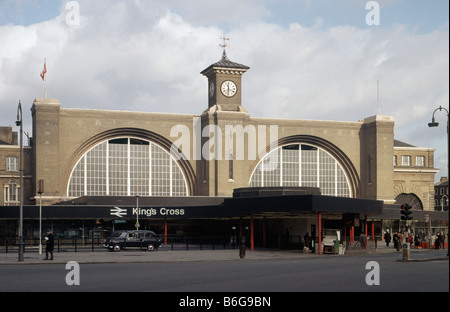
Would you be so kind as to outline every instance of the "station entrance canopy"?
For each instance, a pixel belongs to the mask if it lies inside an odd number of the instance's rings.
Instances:
[[[226,219],[255,217],[277,218],[298,217],[306,217],[320,213],[331,218],[340,219],[346,214],[358,214],[368,216],[383,215],[383,201],[326,196],[321,196],[319,191],[314,188],[277,188],[248,188],[235,190],[233,197],[152,197],[90,196],[81,197],[69,202],[42,207],[42,219],[102,219],[107,220],[130,219],[136,218],[160,220],[165,219]],[[7,206],[0,209],[0,219],[19,219],[19,206]],[[39,206],[24,206],[24,219],[39,219]]]

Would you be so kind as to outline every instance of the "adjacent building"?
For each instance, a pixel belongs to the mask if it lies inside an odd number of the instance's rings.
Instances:
[[[439,182],[434,185],[434,194],[435,206],[435,210],[440,211],[448,211],[449,200],[449,185],[448,178],[446,177],[441,177]]]

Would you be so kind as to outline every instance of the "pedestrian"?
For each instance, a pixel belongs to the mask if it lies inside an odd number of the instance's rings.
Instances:
[[[399,237],[397,232],[394,232],[393,237],[394,248],[398,250],[399,250],[398,247],[398,245]]]
[[[386,243],[386,246],[389,247],[389,244],[391,240],[391,236],[389,232],[389,229],[387,229],[385,234],[384,235],[384,239]]]
[[[404,236],[402,232],[401,232],[399,233],[398,234],[397,250],[398,251],[400,251],[401,250]]]
[[[441,231],[440,234],[439,238],[440,242],[440,244],[443,250],[445,247],[444,248],[445,244],[445,237],[443,231]]]
[[[437,232],[435,238],[435,249],[439,249],[440,247],[440,234],[441,233]]]
[[[50,229],[48,229],[47,232],[47,236],[45,237],[46,243],[46,257],[44,260],[53,260],[54,241],[54,235],[52,234]],[[48,256],[50,252],[51,258],[49,259],[48,257]]]
[[[414,244],[416,249],[420,248],[420,245],[421,243],[419,234],[416,234],[415,237]]]
[[[307,249],[309,250],[311,246],[310,245],[310,237],[308,233],[309,232],[307,232],[304,237],[305,247],[309,248]]]

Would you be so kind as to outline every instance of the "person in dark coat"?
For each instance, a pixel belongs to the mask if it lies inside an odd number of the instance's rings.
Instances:
[[[441,247],[443,250],[445,247],[445,237],[443,231],[441,231],[440,234],[439,238]]]
[[[304,246],[308,248],[311,248],[310,244],[311,242],[310,237],[308,233],[309,232],[307,232],[304,237]]]
[[[47,230],[46,244],[46,257],[44,260],[53,260],[54,241],[54,235],[52,234],[50,229]],[[48,258],[49,252],[50,254],[50,259]]]
[[[394,232],[393,237],[394,248],[398,250],[399,250],[398,246],[399,242],[399,236],[397,232]]]
[[[391,240],[391,236],[388,229],[387,231],[386,229],[386,233],[384,235],[384,239],[386,243],[386,246],[389,247],[389,244]]]
[[[421,243],[419,234],[417,234],[416,233],[414,242],[415,248],[420,248]]]

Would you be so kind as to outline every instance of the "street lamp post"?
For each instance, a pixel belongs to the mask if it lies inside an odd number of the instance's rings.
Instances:
[[[19,198],[20,202],[19,223],[19,231],[18,236],[19,242],[18,261],[24,261],[24,252],[23,247],[24,249],[23,234],[23,129],[22,112],[21,101],[19,100],[17,111],[17,117],[16,126],[20,126],[20,166],[19,164],[20,183]]]
[[[441,111],[444,110],[447,114],[447,149],[448,147],[447,156],[448,160],[447,161],[448,172],[450,172],[449,167],[450,157],[450,153],[449,134],[449,111],[445,108],[441,106],[439,108],[435,109],[432,115],[432,122],[427,124],[430,127],[436,127],[440,124],[435,121],[435,119],[434,115],[437,110]],[[450,251],[449,236],[449,228],[447,231],[447,237],[448,251],[447,256],[449,256]],[[449,216],[448,221],[450,224],[450,209],[448,209]]]
[[[39,180],[38,183],[38,192],[40,200],[39,201],[39,254],[42,255],[42,194],[44,191],[44,182],[43,180]],[[84,239],[84,232],[83,233],[83,241]],[[84,226],[83,229],[84,230]]]

